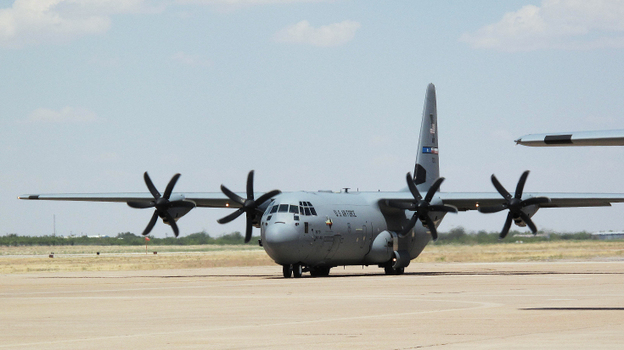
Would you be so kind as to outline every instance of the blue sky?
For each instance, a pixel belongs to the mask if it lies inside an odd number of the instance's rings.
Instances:
[[[125,0],[0,0],[0,160],[0,234],[51,234],[55,214],[57,234],[114,234],[127,231],[140,233],[149,220],[152,211],[132,209],[123,204],[17,201],[16,196],[29,193],[118,192],[145,191],[142,174],[146,169],[161,190],[175,172],[183,173],[175,190],[217,192],[222,183],[235,190],[243,190],[248,170],[256,169],[256,190],[280,189],[284,191],[354,188],[362,190],[396,190],[404,187],[405,172],[412,171],[426,85],[432,81],[437,87],[441,173],[446,179],[442,191],[494,191],[489,179],[492,172],[511,190],[524,169],[531,170],[526,191],[595,192],[624,192],[624,148],[612,147],[539,149],[516,146],[512,140],[525,134],[559,131],[624,129],[624,4],[620,1],[452,1],[181,0],[159,1]],[[566,231],[624,230],[624,205],[608,208],[539,210],[534,219],[539,228]],[[214,235],[244,229],[244,219],[220,226],[215,221],[230,211],[218,209],[196,209],[178,222],[183,234],[205,230]],[[500,231],[506,214],[461,213],[444,220],[441,231],[460,225],[472,230]],[[171,230],[159,223],[152,233],[162,237]]]

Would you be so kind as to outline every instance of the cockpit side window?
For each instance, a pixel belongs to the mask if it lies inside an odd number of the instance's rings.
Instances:
[[[271,214],[272,214],[276,213],[278,209],[278,205],[275,205],[271,208],[270,213]]]
[[[289,211],[290,213],[299,214],[299,207],[295,205],[290,205]]]

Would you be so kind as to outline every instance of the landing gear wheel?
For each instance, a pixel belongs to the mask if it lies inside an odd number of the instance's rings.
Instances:
[[[330,267],[316,266],[318,267],[312,267],[310,268],[310,272],[311,276],[316,277],[324,277],[328,276],[330,271]]]
[[[400,275],[404,273],[404,268],[395,269],[391,266],[385,266],[384,269],[386,275]]]
[[[302,265],[300,264],[293,264],[292,267],[293,276],[296,278],[298,278],[302,277],[302,273],[303,273],[302,269]]]
[[[283,277],[285,278],[289,278],[292,276],[293,272],[293,270],[292,265],[289,264],[281,266],[283,267]]]

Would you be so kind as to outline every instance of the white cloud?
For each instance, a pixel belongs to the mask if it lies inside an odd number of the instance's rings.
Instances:
[[[58,111],[44,108],[39,108],[32,112],[25,120],[25,122],[32,123],[89,123],[101,121],[94,112],[83,108],[76,108],[67,106]]]
[[[303,3],[324,2],[328,2],[336,0],[177,0],[178,3],[189,4],[197,4],[216,5],[235,6],[254,5],[277,4]]]
[[[172,60],[181,64],[189,66],[193,66],[206,67],[211,66],[212,62],[198,55],[193,55],[180,51],[171,56]]]
[[[467,43],[474,48],[484,48],[502,51],[529,51],[543,49],[585,50],[601,48],[624,48],[624,1],[618,0],[596,0],[592,1],[572,0],[543,0],[540,6],[528,5],[523,7],[518,11],[506,13],[499,22],[485,26],[472,33],[464,33],[459,40]]]
[[[304,20],[294,25],[285,28],[277,32],[274,36],[274,40],[278,42],[289,43],[307,44],[315,46],[327,47],[334,46],[339,46],[351,41],[354,37],[356,31],[362,26],[358,22],[347,20],[342,22],[327,25],[316,28],[312,27],[308,21]]]
[[[270,5],[282,5],[286,4],[309,3],[334,2],[340,0],[176,0],[176,3],[181,4],[203,5],[212,6],[216,11],[227,12],[235,11],[239,9],[253,6]]]
[[[110,16],[116,14],[157,11],[158,7],[152,7],[145,4],[145,0],[16,0],[10,8],[0,9],[0,47],[19,48],[30,45],[53,42],[65,42],[78,37],[86,35],[100,34],[106,32],[110,27]]]

